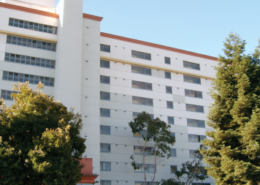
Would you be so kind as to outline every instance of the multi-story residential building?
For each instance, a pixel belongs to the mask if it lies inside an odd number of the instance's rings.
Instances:
[[[7,106],[13,104],[10,96],[14,83],[28,81],[34,89],[39,81],[45,83],[44,92],[60,101],[68,107],[75,107],[75,112],[79,112],[82,116],[83,121],[82,136],[86,138],[86,150],[83,157],[93,159],[93,173],[99,175],[96,180],[102,185],[142,185],[144,180],[142,170],[135,171],[131,165],[130,155],[135,155],[138,159],[139,151],[138,137],[134,136],[128,124],[138,113],[145,111],[171,125],[171,131],[175,134],[176,142],[172,149],[172,157],[162,160],[156,167],[156,181],[173,177],[175,170],[180,168],[182,163],[192,159],[193,151],[198,149],[201,145],[200,141],[205,137],[205,132],[210,129],[205,122],[211,100],[209,93],[211,82],[215,77],[214,67],[217,63],[217,58],[183,50],[119,36],[100,32],[100,25],[102,17],[82,13],[83,0],[61,0],[55,9],[55,0],[0,0],[0,85],[1,97],[5,99]],[[152,158],[148,156],[147,179],[150,180],[154,168]],[[209,178],[203,182],[195,182],[196,185],[205,185],[214,184],[213,178]]]

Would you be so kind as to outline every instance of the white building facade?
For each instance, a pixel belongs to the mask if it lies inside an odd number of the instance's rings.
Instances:
[[[156,167],[156,181],[174,177],[174,169],[180,169],[183,162],[193,159],[192,152],[200,148],[200,140],[205,137],[205,132],[210,129],[205,123],[209,107],[212,102],[209,93],[211,82],[215,77],[214,67],[217,63],[217,59],[213,57],[169,47],[100,32],[101,17],[82,13],[83,0],[61,0],[55,9],[55,0],[0,0],[0,87],[1,97],[5,99],[7,106],[12,105],[11,94],[14,83],[29,81],[31,87],[35,88],[40,80],[45,84],[43,91],[68,107],[75,107],[75,112],[79,112],[82,116],[83,121],[82,136],[87,138],[86,143],[87,148],[83,157],[93,158],[93,173],[99,174],[97,181],[102,185],[142,185],[144,180],[142,171],[134,171],[131,162],[130,155],[140,156],[138,147],[140,138],[134,136],[128,124],[134,117],[143,111],[147,112],[171,125],[171,131],[175,134],[176,142],[172,148],[172,157],[162,160]],[[153,174],[153,156],[148,156],[147,180],[149,181]],[[214,181],[211,177],[202,182],[193,182],[197,185],[213,185]]]

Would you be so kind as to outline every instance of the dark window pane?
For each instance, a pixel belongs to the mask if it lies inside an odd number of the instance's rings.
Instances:
[[[101,100],[110,100],[110,93],[106,92],[100,92],[100,96]]]
[[[100,81],[101,83],[110,84],[110,77],[108,76],[102,76],[101,74],[100,79]]]
[[[171,73],[169,72],[165,72],[165,78],[167,79],[171,79]]]
[[[132,57],[137,58],[146,59],[147,60],[151,60],[151,54],[142,52],[134,51],[132,49]]]
[[[173,102],[167,101],[167,108],[172,109],[173,109]]]
[[[101,117],[110,117],[110,109],[108,109],[100,108],[100,113]]]
[[[106,52],[110,52],[110,46],[108,45],[100,44],[100,50]]]
[[[105,68],[110,68],[110,61],[102,60],[100,62],[100,67]]]
[[[166,93],[168,93],[172,94],[172,87],[168,86],[166,86]]]
[[[142,67],[134,66],[132,66],[132,72],[135,73],[149,75],[151,75],[151,69]]]
[[[168,124],[174,124],[174,117],[172,117],[168,116]]]
[[[200,70],[200,64],[193,63],[185,61],[183,61],[183,66],[186,68],[195,69],[196,70]]]
[[[169,57],[165,57],[165,64],[171,64],[171,61]]]
[[[110,126],[100,126],[100,130],[101,134],[110,135]]]

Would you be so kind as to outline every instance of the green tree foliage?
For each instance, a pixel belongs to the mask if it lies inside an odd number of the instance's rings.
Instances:
[[[231,33],[224,43],[225,48],[224,50],[225,56],[219,56],[219,63],[217,67],[216,79],[214,80],[211,95],[215,103],[211,106],[208,117],[209,120],[208,125],[214,128],[214,131],[207,132],[208,139],[204,140],[203,144],[208,148],[201,151],[204,156],[204,161],[211,166],[207,168],[208,174],[213,177],[218,185],[228,185],[232,184],[239,185],[243,184],[252,185],[258,184],[260,181],[260,120],[260,76],[259,45],[253,54],[244,55],[246,42],[237,35]]]
[[[184,163],[182,163],[182,167],[178,172],[178,169],[175,173],[175,178],[173,178],[166,180],[162,180],[160,184],[163,185],[192,185],[192,184],[194,180],[198,181],[202,181],[209,177],[204,169],[202,162],[203,160],[203,156],[199,151],[195,151],[194,155],[194,159],[192,161],[188,161]]]
[[[82,153],[85,151],[84,139],[80,137],[79,133],[81,126],[81,119],[79,115],[67,110],[67,108],[60,102],[54,101],[53,97],[49,97],[40,91],[44,84],[39,83],[37,90],[33,91],[29,86],[28,82],[22,84],[18,83],[13,89],[19,93],[11,94],[15,104],[7,108],[1,99],[0,116],[0,185],[74,185],[81,180],[81,168],[80,161]]]
[[[149,155],[153,155],[154,157],[154,172],[151,181],[153,183],[155,178],[156,166],[158,163],[158,158],[162,157],[166,157],[169,158],[171,154],[171,150],[170,146],[172,146],[175,142],[175,137],[171,136],[171,132],[170,130],[171,126],[166,124],[165,122],[160,120],[159,118],[153,119],[151,118],[150,114],[146,113],[147,112],[143,112],[137,116],[138,117],[134,119],[134,121],[129,122],[129,125],[132,130],[133,134],[139,133],[142,138],[141,142],[139,139],[139,144],[142,148],[142,158],[140,163],[142,166],[141,168],[143,168],[145,184],[147,182],[146,171],[146,163],[145,158]],[[140,166],[136,160],[135,159],[133,155],[131,157],[132,161],[132,165],[134,169],[140,169]],[[151,148],[152,146],[152,150],[147,151],[148,147]]]

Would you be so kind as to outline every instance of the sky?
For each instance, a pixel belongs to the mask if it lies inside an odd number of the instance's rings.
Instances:
[[[217,57],[223,54],[223,42],[230,32],[239,34],[242,39],[246,41],[246,54],[252,53],[257,45],[260,38],[260,0],[84,0],[83,12],[94,15],[103,17],[101,24],[101,32],[104,32],[117,35],[140,40],[168,46],[199,53]]]

